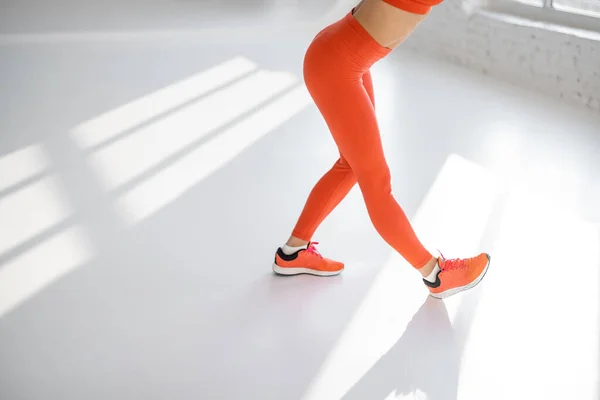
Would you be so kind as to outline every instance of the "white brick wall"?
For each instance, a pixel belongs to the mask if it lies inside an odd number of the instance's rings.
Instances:
[[[600,41],[576,37],[571,35],[533,27],[516,25],[479,14],[475,14],[469,17],[461,7],[461,0],[446,0],[441,5],[437,6],[406,42],[404,46],[423,54],[454,63],[513,83],[525,88],[532,89],[600,112]]]

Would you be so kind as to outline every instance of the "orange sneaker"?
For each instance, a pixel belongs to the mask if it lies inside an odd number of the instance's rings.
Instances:
[[[490,255],[483,253],[475,257],[464,259],[445,259],[442,255],[438,260],[439,271],[435,282],[431,282],[423,278],[425,285],[429,287],[431,296],[440,299],[445,298],[474,287],[482,280],[486,273],[490,263]]]
[[[319,253],[315,247],[318,242],[309,242],[307,249],[302,249],[290,255],[285,254],[281,248],[278,249],[275,257],[275,261],[273,265],[273,271],[278,274],[283,275],[289,275],[308,274],[320,276],[331,276],[336,275],[342,272],[345,264],[325,258]]]

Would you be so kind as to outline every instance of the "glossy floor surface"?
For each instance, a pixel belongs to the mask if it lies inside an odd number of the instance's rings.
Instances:
[[[216,37],[203,33],[201,22],[191,31],[174,31],[154,13],[154,24],[144,20],[144,36],[100,20],[87,32],[75,24],[58,32],[56,26],[28,30],[15,21],[0,34],[0,372],[1,400],[255,399],[259,400],[528,399],[599,399],[600,117],[444,64],[434,63],[399,50],[373,68],[377,108],[395,192],[425,244],[451,258],[488,250],[493,256],[490,270],[480,287],[442,302],[428,298],[418,275],[378,237],[369,220],[359,192],[356,188],[316,233],[323,254],[346,262],[346,271],[336,278],[276,277],[270,271],[274,250],[285,241],[311,187],[338,156],[325,125],[301,83],[302,54],[318,27],[318,17],[288,9],[259,14],[218,8],[222,22],[247,19],[249,25]]]

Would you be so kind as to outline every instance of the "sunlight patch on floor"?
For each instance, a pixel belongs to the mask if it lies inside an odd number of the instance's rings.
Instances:
[[[246,78],[207,97],[203,98],[184,108],[174,112],[151,124],[141,128],[130,135],[90,155],[89,160],[105,188],[112,190],[127,183],[160,164],[176,154],[197,143],[201,139],[265,102],[298,81],[293,75],[263,71],[259,71]]]
[[[310,97],[304,87],[299,86],[300,79],[291,73],[258,69],[252,61],[238,57],[193,77],[118,108],[82,124],[73,131],[73,137],[82,148],[91,148],[88,161],[108,194],[115,197],[117,213],[130,225],[141,221],[172,202],[203,179],[228,163],[261,138],[283,124],[310,104]],[[171,108],[186,103],[183,107],[168,112]],[[130,130],[125,136],[118,134]],[[185,103],[194,97],[194,102]]]
[[[490,269],[480,300],[481,311],[474,319],[471,338],[466,347],[460,398],[471,399],[541,398],[548,399],[573,398],[591,400],[598,398],[598,339],[600,335],[598,316],[600,249],[599,227],[583,219],[570,209],[570,195],[561,196],[561,186],[553,186],[556,198],[548,197],[548,190],[540,192],[527,179],[515,184],[511,190],[501,222],[499,235],[492,250],[494,268]]]
[[[146,218],[174,200],[186,191],[228,163],[261,138],[281,125],[310,104],[310,98],[304,87],[298,87],[271,104],[266,106],[247,118],[226,130],[206,143],[149,178],[140,183],[120,197],[117,201],[117,208],[121,216],[129,223],[136,223]]]
[[[39,145],[33,145],[17,150],[5,155],[0,158],[0,193],[5,190],[17,185],[42,173],[49,168],[50,162],[46,154]]]
[[[72,137],[81,148],[86,149],[96,146],[116,137],[122,133],[156,117],[172,110],[242,76],[255,70],[257,66],[254,62],[242,57],[237,57],[211,68],[109,111],[83,123],[72,130]]]
[[[0,256],[62,222],[71,215],[72,211],[64,195],[64,190],[57,179],[53,176],[46,176],[0,198],[0,246]]]
[[[53,235],[48,239],[29,249],[17,257],[0,266],[0,316],[10,311],[61,277],[72,271],[91,259],[93,253],[92,246],[81,227],[75,226]]]
[[[42,289],[90,259],[92,252],[92,247],[87,238],[82,227],[69,224],[64,228],[58,229],[73,213],[60,179],[49,171],[51,166],[49,158],[41,146],[33,145],[12,153],[0,159],[1,181],[3,187],[12,185],[15,189],[0,197],[0,257],[4,258],[0,266],[0,316],[10,311],[30,298]]]
[[[382,400],[428,400],[427,395],[421,391],[417,390],[413,393],[407,394],[398,394],[396,390],[394,390],[384,399]]]

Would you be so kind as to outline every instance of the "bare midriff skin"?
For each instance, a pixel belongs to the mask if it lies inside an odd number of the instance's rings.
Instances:
[[[427,16],[408,12],[395,7],[381,0],[364,0],[355,8],[354,17],[379,44],[385,47],[392,49],[396,47],[406,39]]]
[[[403,42],[427,16],[408,12],[397,8],[390,5],[381,0],[363,0],[355,8],[354,13],[354,17],[373,38],[378,43],[382,46],[393,49]],[[433,270],[437,262],[437,258],[433,257],[418,271],[425,277],[429,275]],[[296,247],[307,245],[307,241],[291,236],[287,243],[288,246]]]

